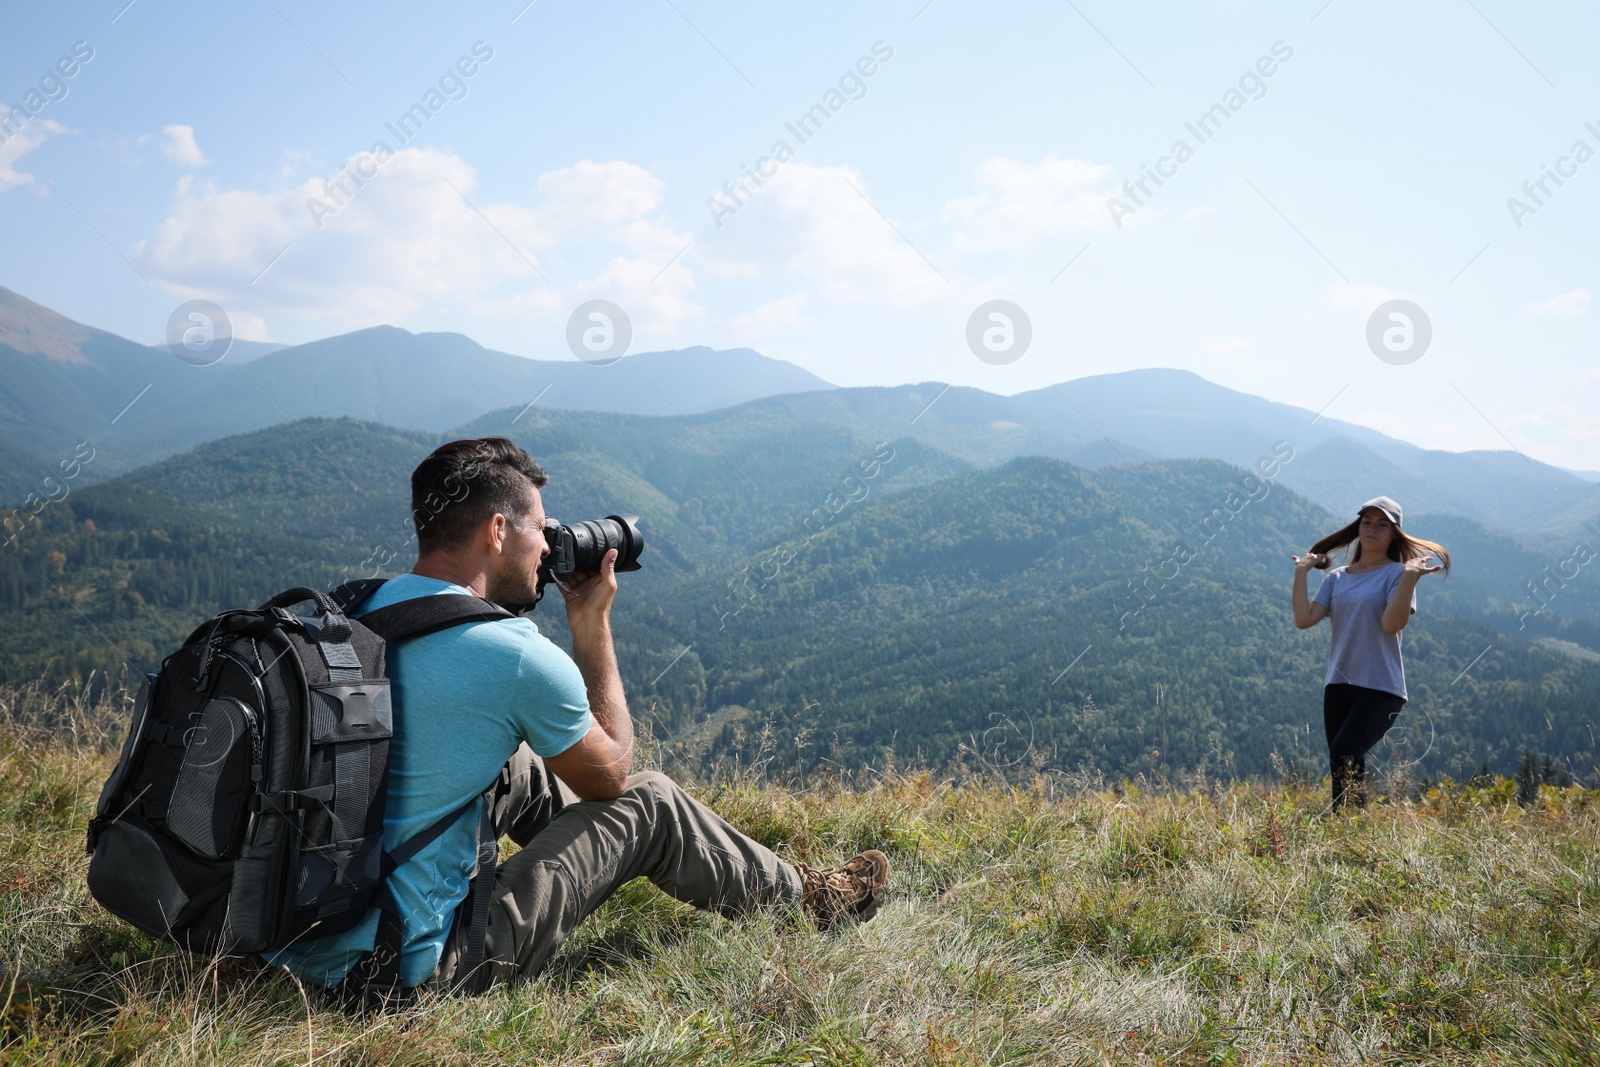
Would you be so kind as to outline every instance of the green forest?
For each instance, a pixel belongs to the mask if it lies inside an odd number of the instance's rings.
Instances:
[[[613,621],[631,710],[658,740],[669,766],[758,761],[803,775],[906,764],[1105,777],[1322,773],[1320,698],[1327,630],[1295,631],[1288,614],[1290,555],[1343,522],[1265,476],[1209,459],[1085,470],[1058,460],[1025,457],[985,470],[910,439],[872,440],[826,424],[711,425],[673,418],[540,411],[512,425],[511,414],[477,421],[471,432],[507,432],[547,466],[546,513],[563,520],[636,512],[648,537],[643,570],[623,576]],[[310,420],[221,440],[49,503],[0,554],[0,680],[109,684],[153,668],[214,611],[258,604],[280,589],[400,573],[415,559],[408,513],[409,472],[440,438],[349,419]],[[1539,557],[1463,519],[1416,528],[1461,549],[1450,578],[1425,578],[1405,643],[1411,703],[1373,763],[1463,778],[1483,766],[1509,773],[1527,750],[1548,755],[1580,780],[1594,774],[1600,689],[1595,620],[1576,597],[1519,633],[1511,602],[1518,574],[1538,572]],[[550,597],[532,616],[548,635],[566,641],[559,601]],[[1556,634],[1568,652],[1537,642]]]

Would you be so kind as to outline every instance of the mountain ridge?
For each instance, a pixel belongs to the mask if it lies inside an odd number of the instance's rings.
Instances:
[[[1228,388],[1187,370],[1156,368],[1092,375],[1009,396],[938,382],[843,388],[750,349],[692,348],[631,355],[604,367],[576,360],[540,361],[489,350],[463,334],[377,326],[208,367],[193,367],[167,354],[75,323],[1,289],[0,304],[18,307],[55,330],[35,347],[50,348],[82,336],[81,362],[53,361],[0,344],[0,437],[21,455],[48,458],[80,439],[108,440],[86,482],[98,481],[231,434],[306,417],[350,417],[431,433],[506,432],[544,407],[690,419],[691,425],[732,427],[751,420],[779,419],[796,427],[829,424],[859,436],[888,440],[907,435],[977,466],[996,466],[1020,455],[1043,455],[1090,468],[1165,459],[1214,458],[1242,467],[1284,442],[1304,459],[1287,467],[1282,480],[1337,515],[1375,495],[1393,495],[1412,511],[1445,511],[1515,532],[1530,544],[1542,544],[1600,527],[1600,483],[1512,452],[1430,450],[1357,425]],[[11,496],[29,480],[0,480]]]

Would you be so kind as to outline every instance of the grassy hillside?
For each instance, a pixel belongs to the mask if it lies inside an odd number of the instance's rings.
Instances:
[[[323,1009],[290,979],[242,960],[199,960],[135,934],[84,894],[83,826],[110,762],[107,710],[12,687],[0,702],[0,1064],[386,1064],[826,1065],[1432,1063],[1594,1063],[1600,1056],[1600,938],[1592,913],[1600,888],[1600,793],[1544,786],[1517,804],[1517,783],[1496,779],[1419,791],[1400,781],[1366,814],[1330,818],[1322,810],[1322,783],[1243,786],[1200,781],[1169,790],[1024,770],[1005,780],[978,769],[951,780],[912,770],[850,779],[768,780],[756,762],[693,787],[737,826],[789,857],[828,863],[866,846],[884,847],[896,870],[894,898],[872,923],[821,936],[790,914],[731,923],[675,903],[641,881],[625,887],[568,941],[545,978],[472,1000],[430,997],[407,1015],[360,1021]]]

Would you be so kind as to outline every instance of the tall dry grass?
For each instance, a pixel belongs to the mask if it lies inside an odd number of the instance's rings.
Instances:
[[[543,979],[468,1000],[432,995],[404,1014],[362,1020],[328,1010],[290,978],[243,961],[194,958],[138,935],[99,909],[83,890],[82,832],[118,738],[117,695],[100,704],[36,687],[0,692],[0,1060],[20,1064],[1006,1064],[1045,1063],[1600,1062],[1600,922],[1600,793],[1545,787],[1532,807],[1517,805],[1514,782],[1440,786],[1347,816],[1327,816],[1319,783],[1197,783],[1158,790],[1094,787],[1034,768],[1018,783],[976,766],[946,778],[906,769],[787,785],[765,781],[759,752],[695,790],[735,824],[789,857],[827,863],[865,847],[884,847],[895,864],[895,898],[872,923],[821,936],[787,914],[734,923],[693,911],[640,882],[627,887],[581,928]]]

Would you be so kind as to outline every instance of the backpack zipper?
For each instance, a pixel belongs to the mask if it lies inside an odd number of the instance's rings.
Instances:
[[[260,794],[263,775],[263,746],[262,735],[258,718],[255,712],[242,702],[236,702],[243,713],[249,733],[251,748],[251,778],[253,794]],[[247,823],[245,837],[246,841],[253,844],[258,814],[252,797]]]
[[[216,656],[232,661],[249,679],[261,710],[253,709],[243,701],[235,701],[244,714],[250,737],[252,753],[251,776],[253,794],[259,795],[262,790],[262,781],[264,777],[264,725],[261,720],[267,706],[265,694],[258,677],[245,660],[231,650],[219,649]],[[246,828],[246,840],[253,844],[258,815],[253,796]]]

